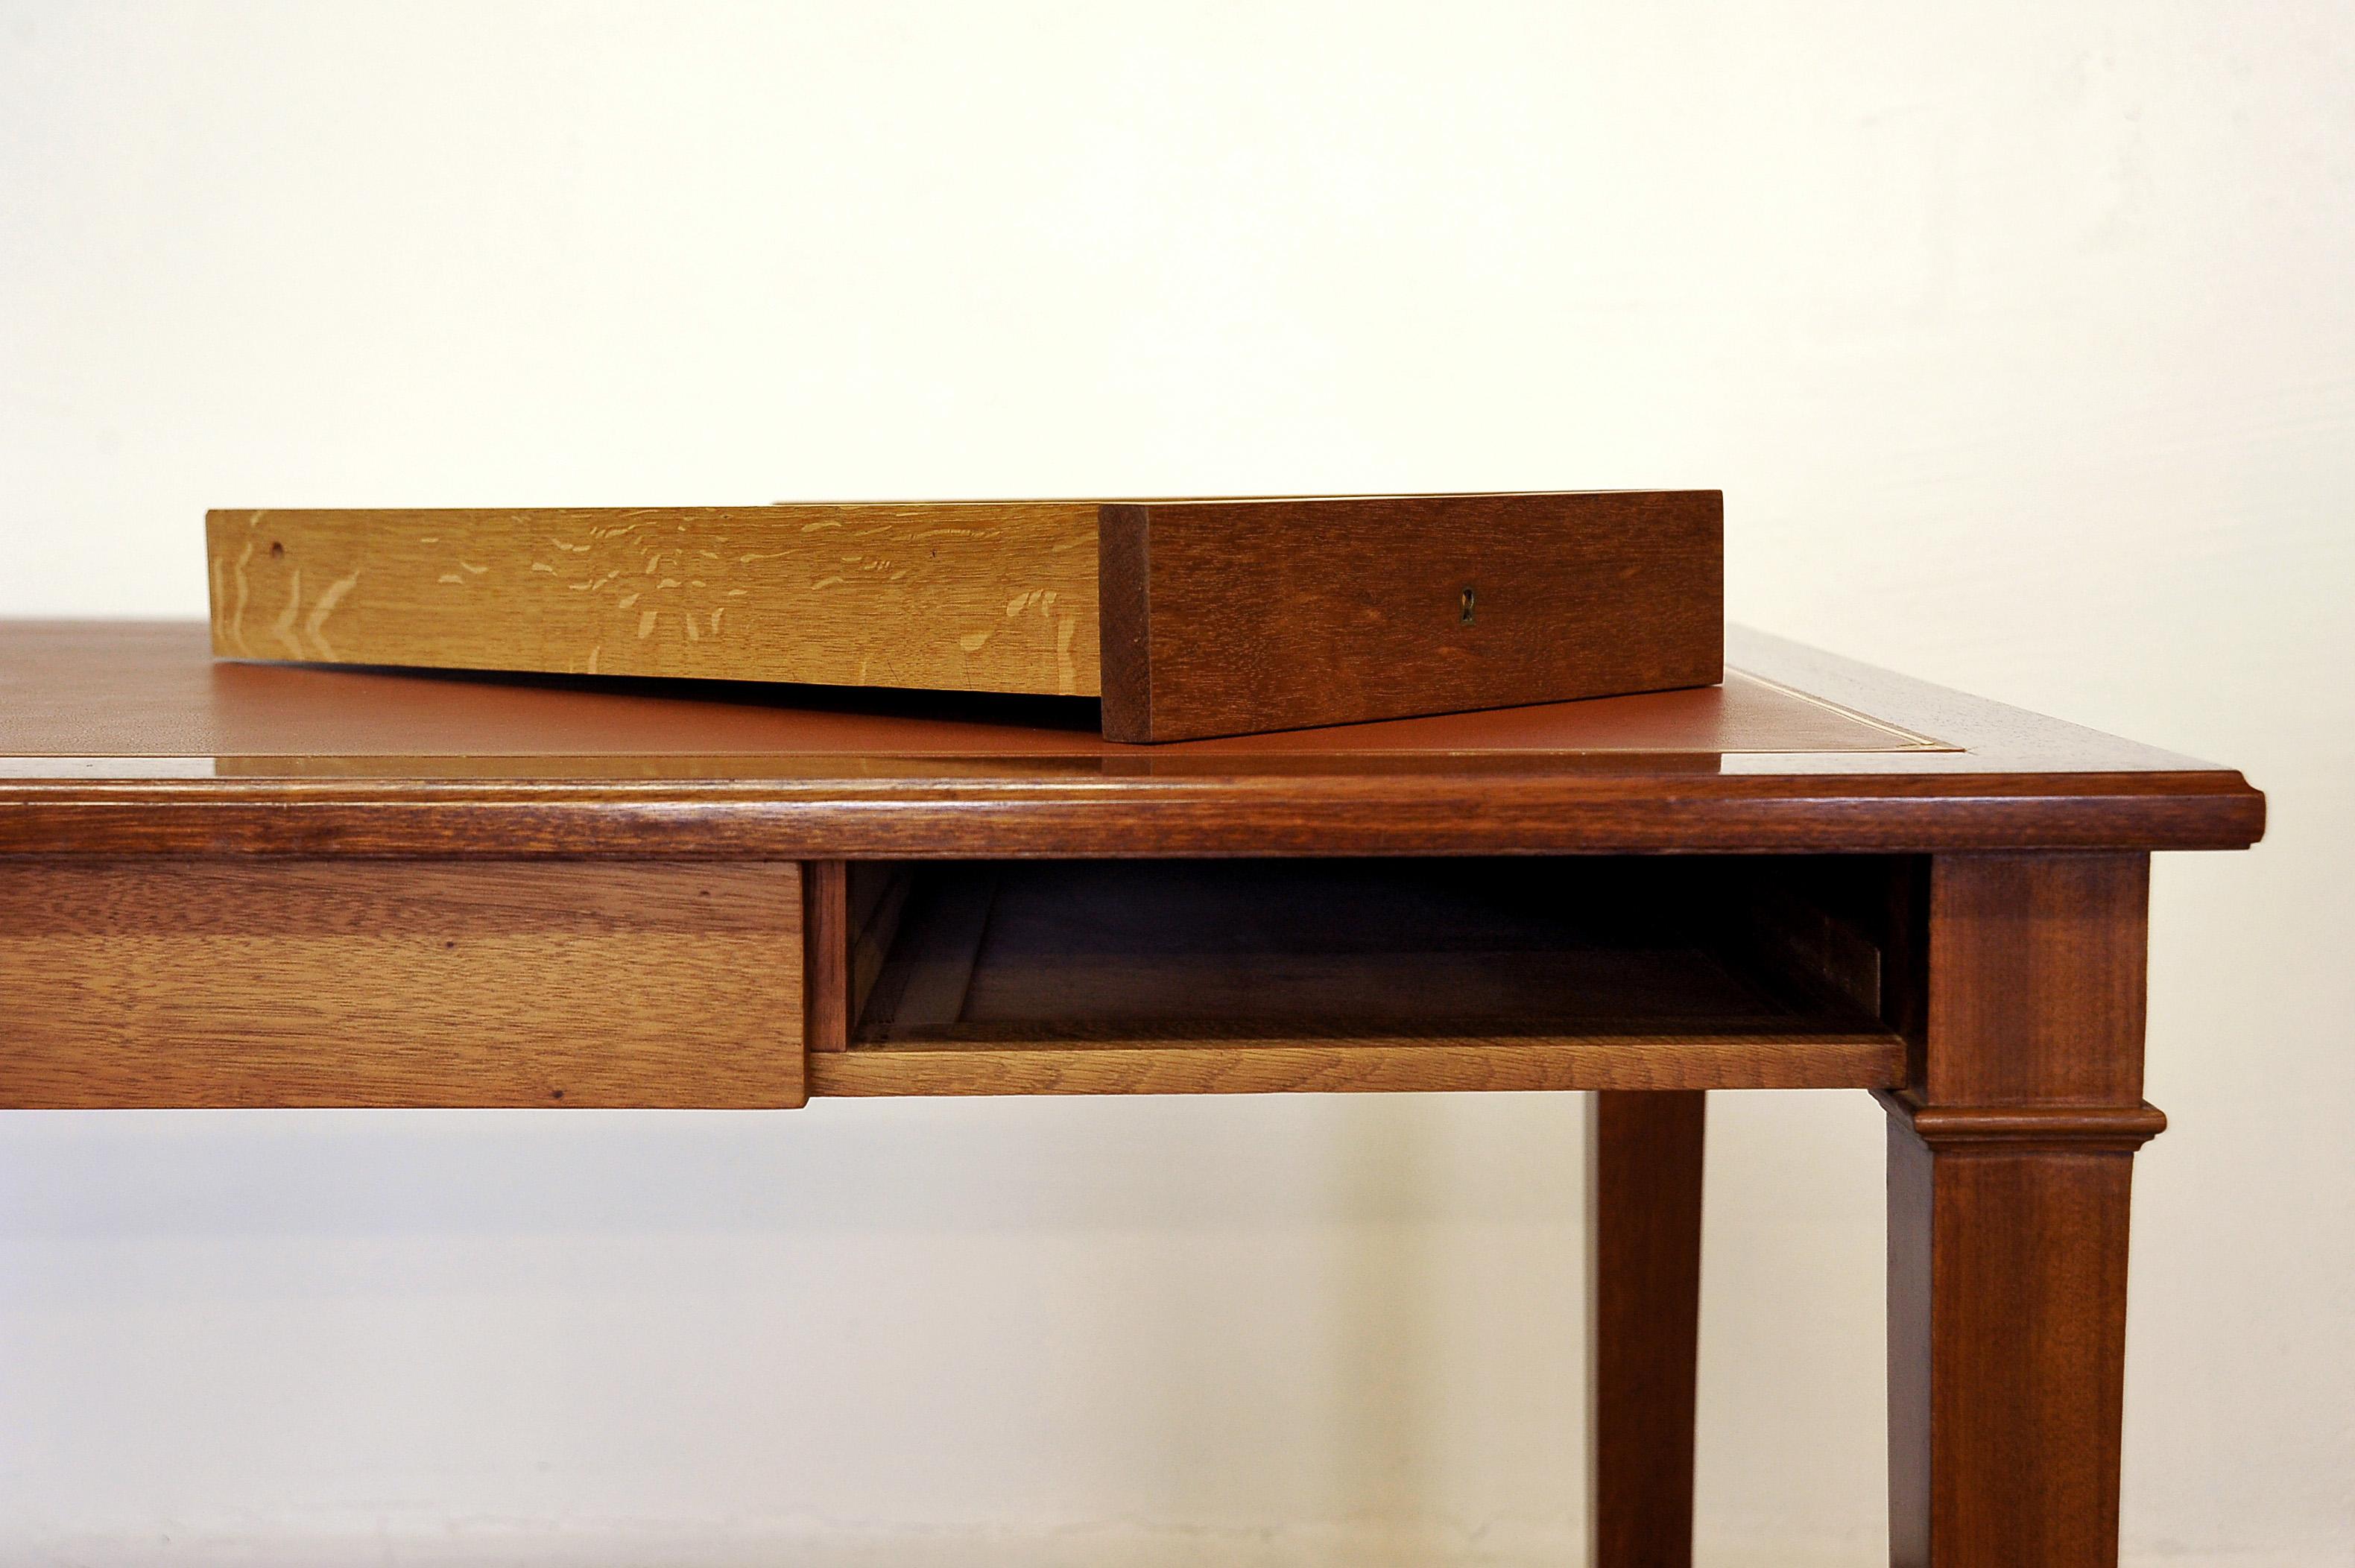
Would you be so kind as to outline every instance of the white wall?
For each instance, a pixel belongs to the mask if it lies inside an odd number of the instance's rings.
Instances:
[[[2344,1564],[2355,1552],[2348,921],[2355,795],[2343,607],[2355,569],[2355,13],[2343,2],[2213,4],[952,6],[0,5],[0,613],[199,614],[198,515],[207,505],[691,502],[826,496],[1721,485],[1740,619],[2243,767],[2273,795],[2273,830],[2254,855],[2165,859],[2156,880],[2150,1091],[2176,1125],[2141,1162],[2124,1509],[2134,1562]],[[617,1548],[671,1563],[1572,1563],[1578,1554],[1579,1103],[1508,1097],[823,1104],[792,1115],[232,1115],[0,1117],[0,1562],[611,1562]],[[1713,1563],[1871,1562],[1881,1553],[1880,1115],[1862,1096],[1720,1096],[1713,1126],[1700,1509]]]

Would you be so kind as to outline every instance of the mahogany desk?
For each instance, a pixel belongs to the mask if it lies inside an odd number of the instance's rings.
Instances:
[[[989,706],[725,685],[695,688],[210,663],[197,624],[0,624],[0,1106],[414,1105],[798,1106],[810,1095],[1521,1089],[1595,1090],[1594,1561],[1616,1568],[1688,1560],[1704,1091],[1853,1086],[1889,1111],[1889,1354],[1893,1558],[1947,1568],[2114,1563],[2132,1155],[2165,1124],[2141,1096],[2148,852],[2248,847],[2262,832],[2264,801],[2239,774],[1740,633],[1725,688],[1154,748],[1103,742],[1084,704],[1021,699]]]

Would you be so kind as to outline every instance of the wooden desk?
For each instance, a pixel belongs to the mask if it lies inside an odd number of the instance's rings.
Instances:
[[[1857,1087],[1889,1110],[1891,1510],[1897,1563],[2060,1568],[2115,1562],[2129,1178],[2134,1151],[2165,1124],[2141,1090],[2148,853],[2248,846],[2262,833],[2264,800],[2240,775],[1748,635],[1725,688],[1147,749],[1103,742],[1088,706],[1049,698],[977,704],[744,687],[489,678],[210,663],[195,624],[14,624],[0,643],[0,1105],[799,1105],[808,1095],[1567,1088],[1595,1096],[1593,1401],[1597,1562],[1615,1568],[1688,1560],[1704,1092],[1728,1088]]]

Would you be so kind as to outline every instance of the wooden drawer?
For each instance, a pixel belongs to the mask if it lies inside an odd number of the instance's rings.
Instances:
[[[802,888],[795,864],[250,862],[0,863],[0,1107],[388,1105],[788,1107],[804,1102]]]

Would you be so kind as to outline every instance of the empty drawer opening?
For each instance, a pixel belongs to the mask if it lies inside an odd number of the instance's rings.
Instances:
[[[1795,862],[1581,859],[1485,860],[1045,861],[854,864],[846,880],[847,1051],[812,1058],[823,1091],[903,1093],[1136,1087],[1124,1073],[1150,1068],[1173,1089],[1189,1072],[1205,1087],[1608,1087],[1568,1082],[1572,1057],[1657,1082],[1623,1086],[1732,1086],[1681,1081],[1676,1057],[1715,1058],[1722,1080],[1739,1057],[1775,1082],[1892,1083],[1902,1051],[1879,1018],[1880,949],[1864,932],[1796,892]],[[964,1076],[971,1088],[922,1087]]]

